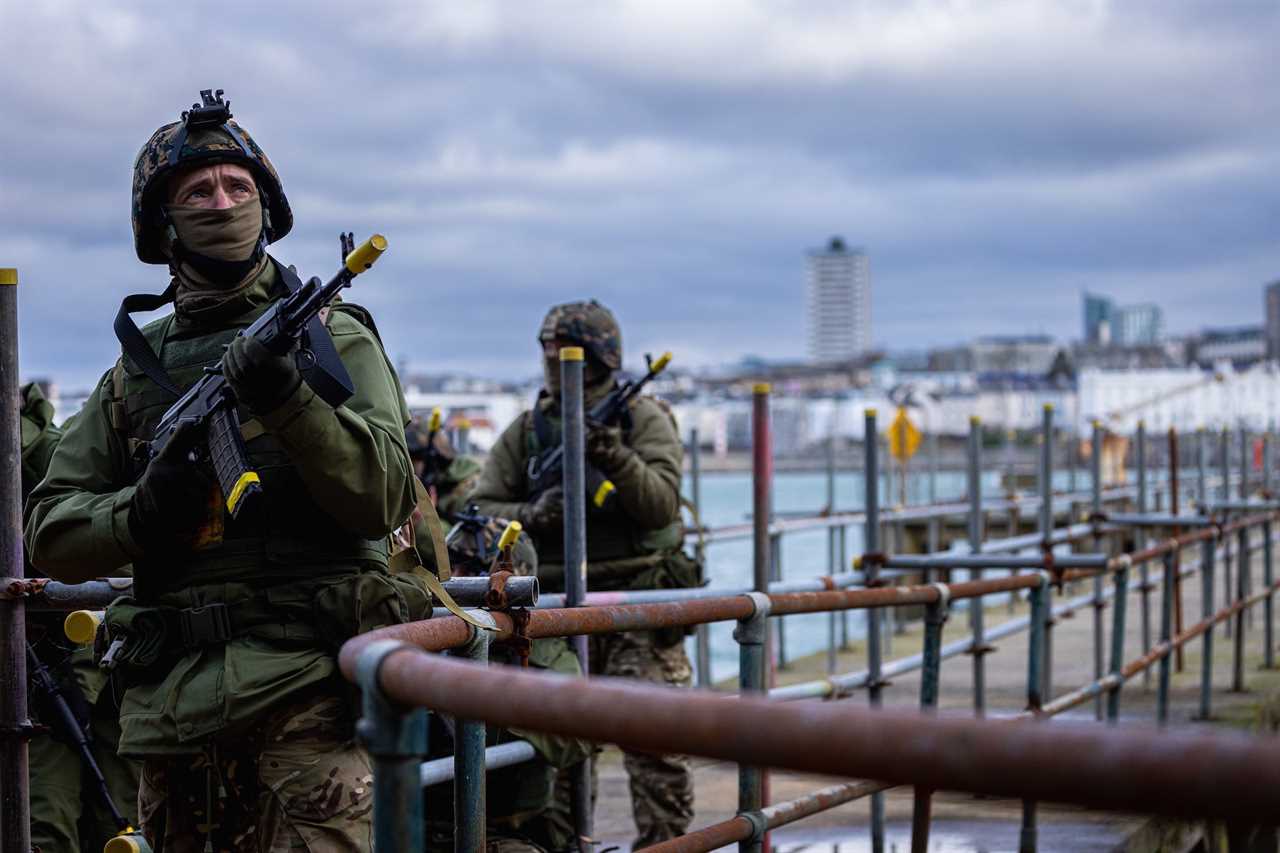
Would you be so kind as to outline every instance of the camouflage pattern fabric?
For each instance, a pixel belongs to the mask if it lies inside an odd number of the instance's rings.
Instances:
[[[201,853],[207,841],[216,853],[284,853],[288,851],[366,853],[372,849],[372,771],[366,754],[350,739],[351,723],[345,701],[329,696],[294,703],[263,719],[262,724],[234,738],[216,742],[197,755],[146,759],[138,801],[142,828],[155,853]]]
[[[629,780],[633,814],[638,833],[631,847],[636,850],[673,838],[686,832],[693,818],[693,785],[690,760],[685,756],[624,752],[624,764]],[[692,683],[692,668],[682,643],[664,646],[657,642],[652,632],[631,632],[591,637],[590,668],[593,674],[627,678],[675,687],[690,687]]]
[[[509,523],[506,519],[490,518],[480,533],[482,553],[478,553],[475,533],[467,525],[459,523],[450,530],[446,542],[455,574],[459,576],[481,576],[489,574],[489,567],[494,558],[497,544]],[[521,532],[512,546],[511,562],[507,563],[500,560],[496,568],[508,571],[518,576],[536,576],[538,561],[537,553],[528,534]]]
[[[545,343],[557,340],[570,341],[584,348],[592,357],[611,370],[620,370],[622,362],[622,341],[620,328],[612,312],[594,299],[587,302],[566,303],[552,307],[543,322],[538,335],[539,343]]]
[[[145,263],[162,264],[169,262],[165,237],[159,226],[162,221],[159,208],[168,180],[177,170],[195,164],[208,165],[221,162],[235,163],[246,167],[253,173],[263,196],[269,220],[266,224],[267,243],[275,242],[290,233],[293,222],[292,213],[276,169],[250,135],[232,119],[222,128],[199,129],[186,134],[183,121],[169,123],[157,129],[139,151],[134,163],[131,216],[137,256]],[[170,163],[170,155],[176,145],[181,145],[176,162]]]
[[[438,481],[437,509],[442,517],[451,517],[458,513],[466,510],[469,497],[480,477],[482,466],[476,458],[469,456],[463,456],[453,460]]]

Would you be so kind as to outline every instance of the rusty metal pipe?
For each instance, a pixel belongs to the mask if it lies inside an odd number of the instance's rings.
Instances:
[[[378,673],[386,695],[405,705],[424,706],[497,725],[616,743],[629,749],[687,754],[808,772],[1036,800],[1073,803],[1091,808],[1213,818],[1254,820],[1280,812],[1280,745],[1263,739],[1224,734],[1185,734],[1134,728],[1123,731],[1078,725],[1030,726],[869,709],[838,703],[779,703],[748,697],[732,702],[700,691],[672,691],[608,679],[591,680],[483,668],[410,649],[388,654]]]

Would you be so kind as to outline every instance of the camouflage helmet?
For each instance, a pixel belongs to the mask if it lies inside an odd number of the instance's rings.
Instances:
[[[495,556],[497,544],[508,524],[505,519],[487,518],[482,526],[465,522],[458,523],[449,531],[446,541],[450,556],[451,566],[457,576],[487,575]],[[512,564],[506,567],[500,560],[497,568],[504,568],[519,576],[535,576],[537,568],[537,553],[528,534],[521,531],[512,547]],[[477,553],[477,532],[484,550],[482,555]]]
[[[275,242],[289,233],[293,223],[291,210],[274,166],[248,133],[231,118],[230,103],[222,100],[222,89],[214,97],[208,89],[201,92],[203,102],[182,113],[182,119],[160,127],[140,150],[134,163],[131,216],[137,256],[145,263],[169,264],[167,229],[163,208],[168,180],[177,170],[196,164],[234,163],[246,167],[255,177],[264,208],[264,235],[267,243]]]
[[[544,319],[537,338],[542,344],[559,339],[573,342],[583,347],[589,355],[612,370],[620,370],[622,359],[622,344],[620,328],[612,312],[595,300],[567,303],[552,307]]]

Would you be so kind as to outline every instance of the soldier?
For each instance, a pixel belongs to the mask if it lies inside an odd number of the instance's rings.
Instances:
[[[32,692],[32,705],[38,722],[50,728],[29,743],[31,835],[32,846],[42,851],[98,851],[119,830],[81,759],[78,750],[56,726],[57,716],[49,706],[51,698]],[[108,792],[117,808],[133,822],[138,785],[137,763],[116,756],[120,733],[117,708],[110,690],[106,690],[107,677],[93,664],[91,650],[71,647],[62,634],[63,613],[27,613],[27,640],[55,679],[92,743],[93,756],[108,782]],[[24,500],[43,477],[63,432],[53,422],[54,409],[36,384],[21,388],[21,487]]]
[[[443,521],[448,522],[467,507],[467,499],[479,476],[482,467],[475,457],[458,455],[442,429],[433,431],[415,417],[406,431],[407,442],[415,473],[434,500],[437,511]]]
[[[486,737],[489,747],[521,738],[532,744],[537,754],[533,760],[490,772],[487,781],[487,853],[528,853],[578,850],[565,786],[557,786],[558,772],[581,762],[591,753],[588,742],[524,731],[490,728]],[[504,520],[471,518],[454,526],[446,542],[454,576],[483,576],[503,569],[521,577],[537,574],[538,556],[528,535],[521,533],[511,548],[511,561],[499,557],[495,548],[507,524]],[[427,812],[431,850],[453,850],[452,785],[427,788]],[[581,675],[580,665],[566,638],[533,639],[527,660],[530,668],[574,676]],[[440,715],[433,715],[429,742],[434,756],[452,755],[452,731],[445,728]],[[493,644],[490,649],[490,663],[521,666],[520,654],[509,644]]]
[[[587,504],[588,587],[595,590],[649,589],[696,586],[700,580],[698,566],[682,552],[682,528],[679,516],[682,448],[672,416],[658,400],[637,396],[622,424],[588,424],[586,458],[616,485],[616,499],[603,510]],[[528,459],[560,443],[559,349],[563,346],[582,346],[587,354],[584,381],[587,408],[610,393],[622,360],[621,332],[610,310],[594,301],[556,305],[548,314],[537,337],[543,352],[545,386],[532,410],[522,413],[503,433],[490,455],[471,499],[486,514],[518,519],[533,533],[540,558],[539,579],[548,590],[563,589],[563,491],[557,486],[533,498],[527,474]],[[638,835],[633,845],[636,849],[683,834],[692,818],[693,794],[689,763],[685,756],[624,753]],[[691,685],[691,667],[683,646],[682,630],[613,634],[593,638],[590,656],[591,672],[681,686]]]
[[[174,279],[162,297],[128,297],[115,323],[125,355],[101,379],[71,424],[27,507],[26,538],[35,566],[65,581],[82,581],[128,561],[134,564],[134,597],[113,602],[104,621],[117,676],[123,683],[120,754],[143,759],[138,818],[156,853],[196,851],[370,850],[372,842],[370,764],[353,739],[352,692],[338,673],[335,656],[340,642],[361,631],[427,616],[431,598],[415,576],[388,573],[389,535],[414,509],[413,479],[403,431],[409,420],[399,383],[365,312],[343,302],[308,327],[301,352],[277,358],[254,338],[236,335],[287,291],[300,285],[295,273],[266,253],[267,246],[289,233],[293,217],[275,168],[220,99],[203,92],[205,103],[157,130],[142,148],[134,167],[132,221],[139,260],[168,266]],[[237,398],[249,461],[261,478],[262,491],[234,519],[226,512],[208,464],[189,461],[204,435],[182,426],[153,460],[136,454],[176,395],[209,370],[221,370]],[[332,378],[346,367],[355,393],[336,406],[317,369]],[[171,300],[175,310],[139,332],[127,312],[156,309]]]

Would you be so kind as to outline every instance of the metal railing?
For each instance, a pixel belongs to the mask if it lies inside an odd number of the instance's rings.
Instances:
[[[343,673],[363,686],[373,725],[385,726],[384,743],[411,723],[385,708],[427,707],[465,719],[608,742],[630,749],[680,753],[736,761],[739,765],[739,816],[658,846],[664,850],[702,851],[738,842],[744,850],[763,850],[769,830],[843,803],[870,796],[872,850],[884,849],[883,792],[894,785],[915,785],[912,850],[927,849],[932,791],[946,789],[1020,798],[1024,802],[1020,849],[1036,850],[1038,800],[1126,811],[1263,821],[1280,805],[1280,793],[1262,780],[1280,779],[1275,744],[1246,738],[1067,726],[1020,725],[1007,719],[965,720],[935,716],[942,661],[968,651],[973,656],[975,713],[985,714],[983,658],[993,640],[1028,630],[1026,706],[1014,719],[1040,720],[1093,701],[1100,719],[1116,723],[1126,682],[1157,669],[1156,721],[1167,724],[1174,655],[1194,639],[1201,642],[1200,714],[1211,713],[1213,627],[1232,626],[1232,686],[1242,690],[1246,615],[1262,604],[1266,666],[1273,666],[1273,526],[1278,514],[1263,485],[1263,500],[1248,500],[1248,470],[1241,471],[1242,499],[1228,503],[1225,484],[1215,506],[1201,489],[1200,514],[1183,516],[1177,509],[1178,464],[1170,466],[1170,512],[1146,513],[1145,470],[1131,493],[1139,511],[1106,513],[1096,456],[1088,522],[1054,530],[1053,493],[1044,487],[1038,507],[1041,532],[1018,547],[1041,545],[1039,556],[1014,555],[982,545],[981,515],[986,508],[972,476],[968,507],[973,554],[910,555],[881,553],[876,442],[866,444],[865,550],[856,573],[791,584],[768,583],[775,528],[769,524],[768,393],[755,394],[754,590],[728,595],[702,590],[586,594],[583,607],[536,609],[516,617],[494,612],[495,640],[568,636],[737,622],[739,701],[706,691],[671,691],[632,684],[488,670],[429,654],[471,642],[476,632],[457,618],[435,619],[377,631],[348,641],[339,658]],[[868,611],[866,670],[771,691],[768,619],[804,613],[846,613],[854,608]],[[1058,696],[1053,692],[1051,634],[1056,619],[1083,608],[1093,609],[1094,678]],[[923,652],[887,663],[881,654],[879,613],[908,604],[925,606]],[[787,803],[768,805],[768,767],[858,778]],[[1138,592],[1144,613],[1157,590],[1160,598],[1158,639],[1144,631],[1141,655],[1125,660],[1124,640],[1131,592]],[[921,669],[920,713],[878,710],[889,675]],[[1029,599],[1030,614],[986,632],[982,623],[982,597],[1021,592]],[[376,800],[375,820],[388,826],[421,823],[422,799],[416,795]],[[1181,579],[1198,573],[1203,584],[1201,620],[1184,629],[1175,621]],[[1001,577],[893,586],[883,584],[889,573],[949,578],[953,571],[1024,570]],[[951,607],[969,601],[971,637],[943,646],[942,625]],[[777,699],[842,698],[865,687],[871,707],[862,711],[846,703],[781,702]],[[1233,558],[1239,563],[1223,607],[1214,608],[1215,573],[1231,573]],[[1054,592],[1081,581],[1093,581],[1093,592],[1053,605]],[[395,763],[414,756],[375,753],[375,786]],[[1130,572],[1159,564],[1159,581],[1129,586]],[[1043,441],[1041,487],[1052,482],[1052,441]],[[479,749],[456,764],[474,775],[487,758]],[[1101,547],[1125,534],[1138,541],[1127,553]],[[1262,553],[1261,589],[1252,591],[1252,556]],[[1092,553],[1061,554],[1060,545],[1095,542]],[[473,850],[478,828],[470,826],[456,848]],[[1111,644],[1104,646],[1104,611],[1111,606]],[[1179,565],[1190,548],[1199,551],[1195,566]],[[1044,435],[1052,436],[1052,411],[1045,409]],[[867,412],[867,435],[876,435],[875,413]],[[1158,541],[1143,538],[1146,530],[1170,531]],[[1224,465],[1222,484],[1234,481]]]

